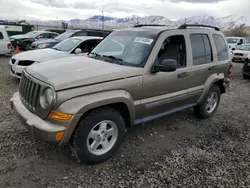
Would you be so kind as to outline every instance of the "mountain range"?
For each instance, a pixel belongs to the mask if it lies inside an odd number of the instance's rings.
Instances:
[[[66,21],[64,20],[48,20],[44,21],[38,20],[31,20],[27,21],[31,24],[36,25],[56,26],[60,27],[62,22],[67,22],[69,28],[102,28],[102,20],[104,21],[104,25],[105,29],[113,29],[129,27],[133,25],[140,24],[158,24],[167,25],[171,27],[177,27],[185,23],[190,24],[204,24],[216,26],[220,28],[225,30],[233,28],[247,23],[246,17],[240,16],[232,16],[232,15],[224,17],[215,17],[204,14],[202,15],[189,17],[174,21],[162,16],[157,16],[151,15],[153,16],[140,17],[134,15],[130,17],[120,18],[97,15],[91,17],[86,19],[74,19]]]

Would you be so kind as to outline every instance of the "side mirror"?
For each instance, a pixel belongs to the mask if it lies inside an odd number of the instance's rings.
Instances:
[[[160,63],[162,64],[156,64],[153,68],[152,72],[171,72],[176,71],[177,67],[177,63],[176,60],[170,59],[165,59]]]
[[[75,54],[79,54],[83,52],[82,51],[80,48],[78,48],[75,50]]]

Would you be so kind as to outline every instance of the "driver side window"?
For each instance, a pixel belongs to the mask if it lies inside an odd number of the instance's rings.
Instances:
[[[159,64],[165,59],[172,59],[176,61],[177,63],[177,67],[179,68],[186,67],[186,50],[185,37],[182,35],[173,35],[175,36],[171,36],[166,39],[165,40],[162,45],[160,50],[157,56],[157,60]]]

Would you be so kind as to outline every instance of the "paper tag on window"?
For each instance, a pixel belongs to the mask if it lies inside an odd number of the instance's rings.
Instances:
[[[136,37],[134,41],[135,42],[146,44],[150,45],[153,41],[153,39],[141,37]]]

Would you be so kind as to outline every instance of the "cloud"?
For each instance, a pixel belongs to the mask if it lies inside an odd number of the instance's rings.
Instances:
[[[221,1],[230,1],[228,0],[169,0],[171,2],[176,3],[181,2],[196,3],[217,3]],[[168,1],[168,0],[158,0],[162,2]]]
[[[203,14],[219,17],[231,15],[244,16],[248,19],[250,15],[249,9],[250,5],[250,0],[177,0],[125,0],[127,1],[119,0],[91,0],[87,1],[79,0],[0,0],[0,19],[54,19],[72,19],[76,18],[83,19],[98,14],[100,15],[102,10],[106,16],[125,17],[135,15],[143,16],[156,15],[164,16],[170,19],[175,20],[186,17],[195,16]]]

